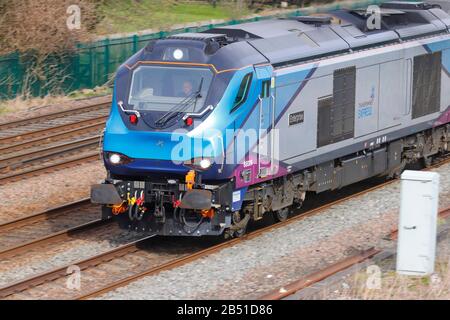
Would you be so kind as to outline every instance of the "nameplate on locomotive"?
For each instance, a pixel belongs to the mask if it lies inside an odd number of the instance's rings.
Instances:
[[[301,112],[297,112],[289,114],[289,126],[299,124],[304,122],[304,111],[299,111]]]

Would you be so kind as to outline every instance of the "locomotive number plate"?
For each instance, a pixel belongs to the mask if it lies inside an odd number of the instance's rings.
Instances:
[[[302,123],[304,122],[304,111],[302,111],[298,112],[289,114],[289,126]]]

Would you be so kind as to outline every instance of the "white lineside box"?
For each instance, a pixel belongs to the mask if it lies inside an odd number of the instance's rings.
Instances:
[[[424,276],[432,274],[434,271],[436,246],[437,221],[439,190],[439,174],[434,172],[412,171],[406,170],[401,176],[401,202],[398,235],[397,265],[396,269],[399,274]]]

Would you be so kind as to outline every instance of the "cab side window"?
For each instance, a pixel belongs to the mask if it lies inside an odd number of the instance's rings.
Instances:
[[[237,109],[246,101],[250,87],[252,78],[252,73],[247,73],[249,74],[245,75],[241,83],[232,108],[231,112],[233,112]]]
[[[270,95],[270,88],[271,82],[270,80],[266,80],[262,82],[262,89],[261,98],[268,98]]]

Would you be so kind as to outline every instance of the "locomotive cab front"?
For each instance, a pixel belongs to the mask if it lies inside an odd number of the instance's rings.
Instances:
[[[117,217],[121,224],[135,230],[152,232],[163,235],[218,235],[232,225],[232,214],[242,203],[245,191],[236,191],[233,179],[235,162],[225,160],[229,142],[226,137],[230,129],[233,133],[236,126],[240,126],[248,108],[243,107],[235,113],[236,105],[249,104],[250,84],[254,70],[253,66],[243,65],[243,60],[236,64],[236,52],[231,48],[219,55],[226,48],[219,42],[227,40],[221,35],[203,35],[200,41],[189,36],[174,39],[160,40],[150,44],[127,61],[117,72],[112,107],[103,138],[103,157],[108,176],[104,183],[92,187],[91,194],[92,201],[103,205],[103,218]],[[247,45],[244,50],[252,50]]]
[[[124,109],[132,109],[128,112],[142,118],[142,119],[149,128],[159,130],[175,127],[189,126],[193,125],[193,116],[200,116],[206,107],[205,104],[213,77],[212,71],[207,67],[148,65],[139,65],[133,72],[128,96],[124,103],[121,99],[120,104]],[[179,122],[181,114],[184,114],[182,119],[184,123]],[[136,119],[130,124],[137,125],[137,119]]]

